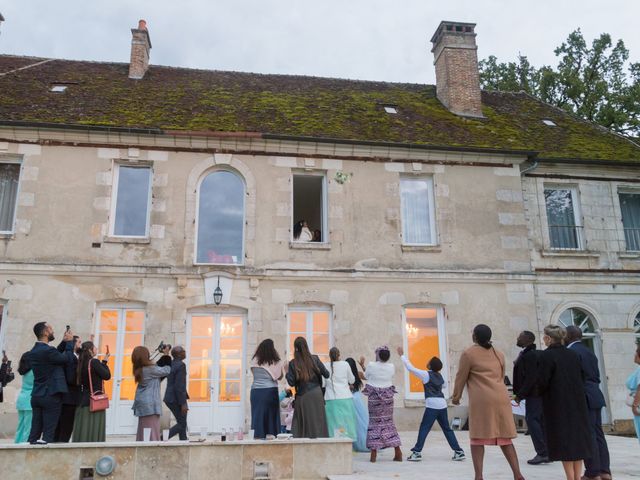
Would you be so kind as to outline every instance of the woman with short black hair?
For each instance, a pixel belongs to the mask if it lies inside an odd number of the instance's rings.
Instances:
[[[504,381],[506,364],[504,354],[494,348],[491,341],[492,333],[488,325],[480,324],[473,329],[472,339],[475,345],[467,348],[461,355],[452,398],[453,405],[459,405],[465,386],[468,390],[469,402],[469,433],[475,480],[481,480],[483,476],[484,450],[486,445],[499,445],[516,480],[522,479],[516,450],[511,441],[517,436],[509,396]]]
[[[268,435],[277,436],[280,432],[280,417],[278,383],[284,375],[284,365],[275,347],[272,339],[265,339],[258,346],[252,358],[250,367],[253,375],[253,382],[250,393],[251,415],[251,427],[254,431],[254,438],[263,439]]]

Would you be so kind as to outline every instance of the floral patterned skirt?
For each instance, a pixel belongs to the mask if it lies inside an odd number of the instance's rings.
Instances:
[[[377,450],[392,447],[399,447],[401,443],[393,418],[394,394],[397,392],[394,386],[383,388],[379,388],[366,385],[362,393],[368,397],[369,424],[368,425],[366,446],[370,449]]]

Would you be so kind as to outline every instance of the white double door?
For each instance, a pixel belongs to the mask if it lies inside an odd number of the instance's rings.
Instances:
[[[210,433],[232,428],[236,430],[244,426],[244,366],[246,338],[245,314],[241,313],[206,313],[191,313],[188,318],[187,333],[187,355],[189,404],[188,425],[190,432],[200,433],[204,430]]]
[[[110,406],[106,413],[106,434],[126,435],[135,434],[137,429],[137,419],[133,414],[132,408],[136,387],[132,371],[131,354],[135,346],[144,345],[145,321],[145,310],[141,308],[124,308],[116,306],[114,308],[104,307],[98,310],[97,334],[96,339],[99,352],[99,358],[102,359],[108,350],[110,354],[108,364],[111,374],[111,380],[104,382],[104,389],[110,400]]]

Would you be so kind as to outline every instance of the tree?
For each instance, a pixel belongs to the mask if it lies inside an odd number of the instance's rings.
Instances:
[[[621,39],[613,46],[610,34],[602,34],[588,46],[579,28],[570,34],[565,42],[553,51],[560,61],[555,69],[550,66],[533,67],[525,56],[519,54],[516,62],[500,63],[494,55],[480,62],[480,78],[483,88],[490,90],[513,91],[523,91],[582,118],[599,124],[618,133],[634,136],[640,136],[640,62],[628,64],[629,52]]]

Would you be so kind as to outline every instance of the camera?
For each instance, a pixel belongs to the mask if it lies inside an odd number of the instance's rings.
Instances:
[[[172,347],[172,345],[170,344],[165,344],[162,340],[156,350],[157,352],[162,353],[162,352],[167,346],[170,350]]]

